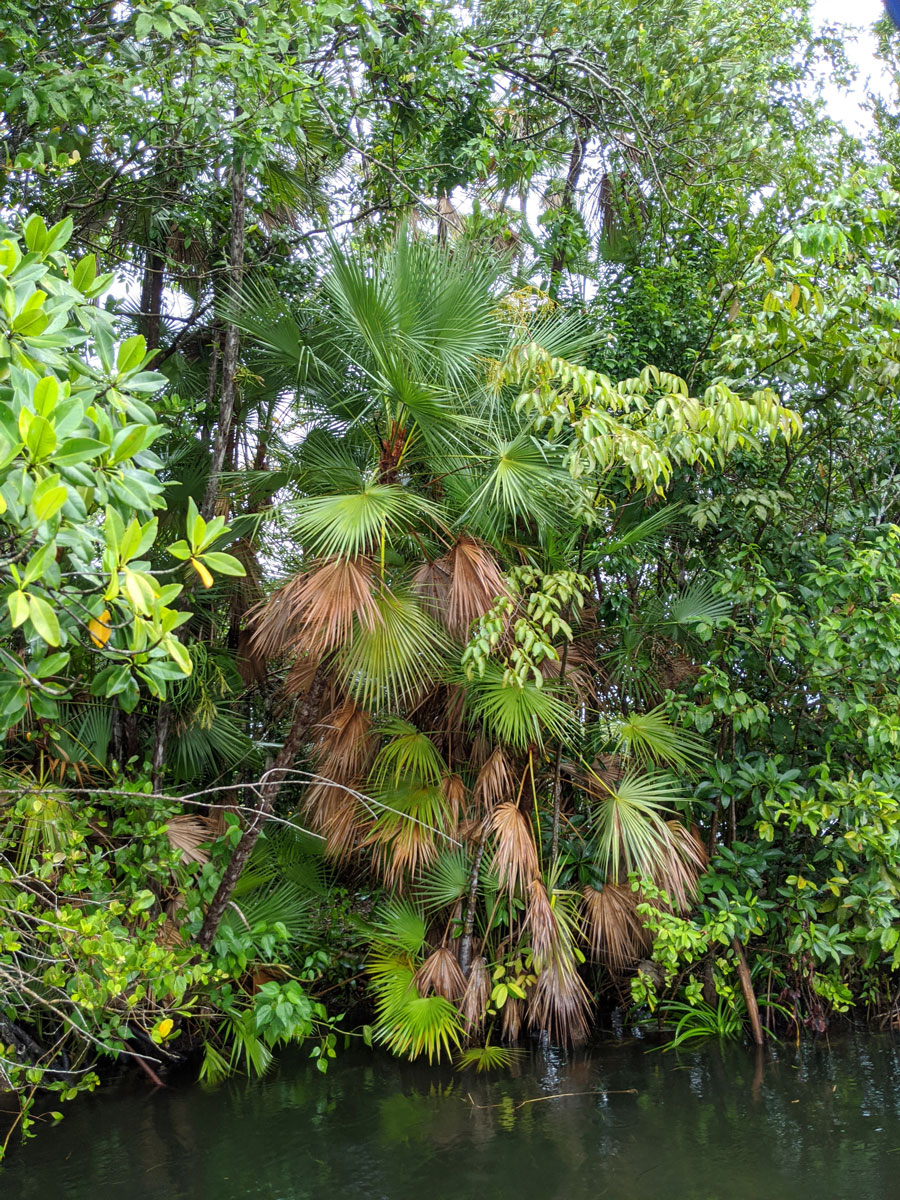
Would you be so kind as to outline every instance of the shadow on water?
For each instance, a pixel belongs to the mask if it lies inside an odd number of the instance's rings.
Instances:
[[[81,1099],[70,1107],[65,1120],[13,1154],[0,1178],[2,1200],[35,1200],[57,1195],[68,1200],[381,1200],[792,1200],[893,1200],[900,1195],[900,1047],[889,1037],[866,1036],[833,1042],[769,1048],[758,1055],[742,1047],[710,1045],[676,1053],[647,1053],[645,1044],[613,1042],[576,1055],[537,1051],[510,1075],[472,1076],[361,1053],[346,1053],[322,1078],[303,1055],[284,1055],[275,1071],[261,1082],[233,1081],[214,1090],[195,1088],[150,1093],[136,1086]]]

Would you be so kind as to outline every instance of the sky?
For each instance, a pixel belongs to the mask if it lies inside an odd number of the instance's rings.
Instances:
[[[870,26],[884,14],[882,0],[813,0],[812,7],[815,19],[819,25],[834,24],[847,24],[859,27],[857,32],[847,39],[848,57],[859,65],[860,75],[856,86],[850,94],[836,88],[826,88],[826,94],[832,114],[851,127],[868,125],[868,120],[860,110],[860,103],[869,85],[877,90],[881,71],[875,56],[876,44]]]

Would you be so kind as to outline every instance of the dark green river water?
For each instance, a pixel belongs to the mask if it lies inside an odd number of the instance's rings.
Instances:
[[[484,1077],[411,1065],[368,1053],[346,1053],[321,1077],[302,1054],[284,1055],[271,1075],[259,1082],[234,1081],[211,1091],[195,1087],[152,1092],[139,1084],[80,1099],[68,1107],[65,1120],[12,1154],[0,1176],[2,1200],[398,1200],[855,1200],[900,1200],[900,1045],[888,1037],[861,1037],[772,1048],[759,1058],[748,1048],[712,1045],[675,1053],[648,1053],[642,1042],[611,1042],[583,1055],[533,1054],[510,1075]]]

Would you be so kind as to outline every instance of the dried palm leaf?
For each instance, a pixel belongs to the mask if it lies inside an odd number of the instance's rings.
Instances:
[[[441,786],[447,805],[447,810],[450,822],[447,832],[453,833],[458,829],[460,820],[466,810],[466,788],[462,779],[457,773],[445,777],[442,781]]]
[[[479,771],[474,788],[474,797],[478,811],[489,812],[515,794],[515,783],[508,759],[502,747],[498,746],[493,751]]]
[[[353,786],[368,773],[377,747],[370,714],[358,706],[353,699],[348,698],[326,716],[316,728],[318,743],[314,751],[317,770],[319,774],[330,780]]]
[[[525,922],[529,934],[536,964],[545,964],[560,952],[560,931],[543,881],[536,877],[527,884],[527,904]]]
[[[289,581],[253,612],[253,644],[263,655],[274,656],[288,649],[307,650],[319,655],[344,644],[356,625],[371,632],[379,621],[379,612],[373,593],[374,568],[370,558],[332,558]]]
[[[444,619],[448,630],[461,640],[467,640],[471,624],[486,614],[500,596],[506,594],[507,588],[505,578],[489,550],[482,544],[467,536],[462,536],[444,559],[451,581],[448,603]]]
[[[528,1014],[531,1027],[540,1032],[546,1031],[554,1041],[576,1045],[586,1041],[589,1031],[587,1016],[591,996],[578,973],[575,958],[564,954],[555,956],[542,967],[535,984],[528,994]]]
[[[523,891],[532,880],[539,876],[538,856],[529,823],[514,802],[504,802],[496,807],[491,818],[491,831],[496,839],[491,871],[497,876],[500,886],[513,891],[518,890]]]
[[[466,990],[467,983],[455,955],[447,947],[440,947],[431,953],[414,975],[414,983],[421,997],[432,994],[439,995],[453,1002],[459,1001]]]
[[[518,1041],[522,1025],[524,1013],[524,1002],[517,998],[510,996],[506,1001],[501,1011],[502,1015],[501,1030],[503,1040],[510,1043]]]
[[[478,955],[473,959],[460,1008],[467,1032],[471,1033],[482,1025],[492,992],[490,973],[483,955]]]
[[[651,940],[636,913],[639,896],[628,887],[609,883],[598,891],[588,886],[584,887],[582,907],[591,948],[594,958],[605,961],[615,972],[624,972],[650,948]]]
[[[343,860],[349,857],[365,838],[370,825],[356,797],[343,787],[321,783],[310,786],[306,793],[302,810],[305,818],[313,829],[325,838],[325,852],[331,857]]]
[[[210,855],[203,845],[212,840],[212,831],[206,817],[189,814],[180,814],[169,818],[167,825],[167,837],[172,847],[180,852],[181,862],[207,863]]]

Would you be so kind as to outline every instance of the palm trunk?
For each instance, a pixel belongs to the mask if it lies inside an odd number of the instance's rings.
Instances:
[[[219,411],[208,481],[201,512],[206,520],[215,515],[220,478],[225,460],[235,405],[235,379],[238,359],[239,333],[235,325],[229,323],[226,327],[222,359],[222,379]],[[246,171],[243,162],[236,155],[232,173],[231,225],[229,251],[229,300],[233,305],[239,301],[243,277],[244,261],[246,188]]]

